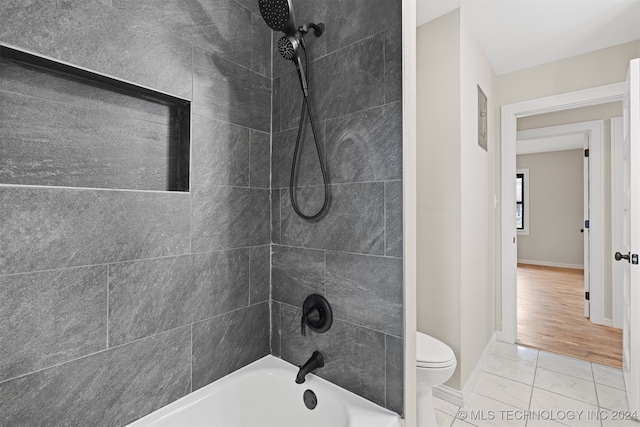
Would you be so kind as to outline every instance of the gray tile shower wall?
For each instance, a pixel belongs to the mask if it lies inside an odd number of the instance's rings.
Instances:
[[[271,33],[258,14],[257,2],[226,0],[187,2],[179,0],[6,0],[0,9],[0,42],[154,89],[192,99],[191,192],[121,191],[118,183],[142,179],[134,171],[121,167],[119,158],[133,164],[142,157],[154,157],[167,146],[167,112],[105,90],[98,94],[86,86],[62,84],[54,75],[44,76],[17,64],[3,64],[0,73],[0,150],[11,153],[18,168],[49,161],[49,171],[27,171],[49,186],[33,186],[31,181],[10,182],[0,177],[0,281],[0,426],[37,425],[122,426],[270,352],[270,308],[271,184]],[[55,157],[30,158],[19,150],[23,145],[49,142]],[[86,163],[62,154],[70,137],[84,142]],[[96,167],[111,174],[111,184],[102,190],[66,187],[96,187],[88,181]],[[26,128],[17,112],[21,104],[20,114],[39,114],[46,118],[46,130]],[[128,127],[108,126],[109,120],[117,115]],[[131,137],[140,134],[139,145]]]
[[[327,164],[330,184],[331,203],[325,217],[313,222],[303,221],[292,210],[289,194],[289,175],[302,99],[296,69],[274,49],[272,105],[272,182],[271,235],[273,246],[271,276],[271,352],[296,365],[302,365],[315,349],[323,352],[326,365],[317,374],[398,413],[403,411],[403,365],[402,190],[402,125],[401,0],[293,0],[298,25],[310,22],[325,22],[326,34],[317,39],[309,35],[310,64],[308,69],[311,103],[320,136],[320,151]],[[303,212],[312,213],[321,206],[324,192],[313,139],[307,124],[304,135],[300,166],[297,171],[297,198]],[[310,332],[304,338],[300,332],[301,304],[310,293],[323,294],[333,306],[334,324],[325,334]]]

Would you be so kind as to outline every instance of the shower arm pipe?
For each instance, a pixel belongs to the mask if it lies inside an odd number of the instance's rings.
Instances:
[[[301,32],[304,36],[305,35],[309,32],[309,28],[315,29],[314,30],[314,36],[319,37],[324,33],[325,27],[326,26],[322,23],[317,24],[313,23],[309,23],[305,25],[303,25],[299,28],[300,34]]]

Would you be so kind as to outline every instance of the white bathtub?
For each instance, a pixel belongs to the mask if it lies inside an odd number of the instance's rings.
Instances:
[[[129,427],[153,426],[158,427],[197,427],[201,426],[214,427],[336,427],[401,427],[400,418],[394,413],[378,406],[367,400],[312,374],[307,375],[305,383],[298,385],[295,381],[298,368],[282,360],[272,356],[265,357],[130,424]],[[317,406],[314,410],[307,409],[303,401],[303,393],[310,388],[317,396]]]

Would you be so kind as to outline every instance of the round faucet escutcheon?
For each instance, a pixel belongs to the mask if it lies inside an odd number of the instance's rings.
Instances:
[[[306,336],[306,327],[317,333],[323,333],[330,329],[333,319],[331,307],[326,299],[322,296],[318,294],[311,294],[305,300],[302,309],[301,332],[302,336]]]

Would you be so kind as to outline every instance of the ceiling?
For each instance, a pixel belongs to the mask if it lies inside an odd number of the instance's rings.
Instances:
[[[461,7],[496,74],[502,74],[612,46],[640,39],[640,0],[417,0],[417,26],[422,25],[455,9]]]

